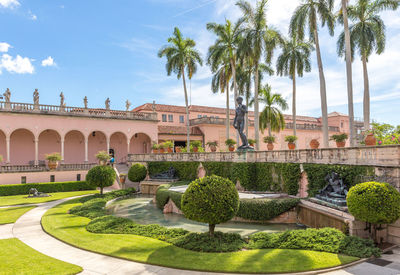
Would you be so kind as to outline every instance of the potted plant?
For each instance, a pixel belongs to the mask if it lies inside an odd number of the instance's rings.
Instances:
[[[336,134],[331,136],[331,139],[335,141],[338,148],[340,148],[345,147],[346,141],[348,137],[349,136],[345,133],[341,133],[343,134]]]
[[[182,146],[176,146],[175,148],[175,152],[178,153],[180,153],[182,150]]]
[[[99,151],[95,156],[98,160],[100,165],[104,166],[108,163],[106,162],[111,159],[111,156],[105,151]]]
[[[299,138],[298,137],[293,135],[290,135],[285,137],[285,141],[288,142],[288,146],[289,150],[294,150],[296,147],[295,141]]]
[[[276,140],[275,136],[267,136],[263,139],[265,144],[266,142],[267,144],[267,148],[270,152],[271,151],[275,148],[274,147],[273,143],[275,143],[275,138]]]
[[[313,149],[318,149],[320,144],[318,140],[316,139],[312,139],[310,142],[310,148]]]
[[[159,153],[160,146],[158,145],[160,144],[154,143],[152,146],[153,153],[157,154],[158,153]]]
[[[256,145],[256,140],[254,139],[248,139],[248,142],[251,147],[254,147],[255,143]]]
[[[165,141],[163,144],[163,146],[167,151],[169,153],[173,153],[174,143],[173,141]]]
[[[235,141],[232,139],[227,139],[225,142],[226,146],[227,145],[230,152],[233,152],[235,148],[236,141]]]
[[[161,153],[161,154],[165,152],[165,150],[164,143],[160,143],[162,144],[159,144],[159,153]]]
[[[199,150],[199,146],[200,148],[202,144],[201,141],[195,140],[197,141],[191,141],[191,145],[193,149],[193,152],[198,152]]]
[[[3,157],[4,156],[0,155],[0,163],[3,162]]]
[[[121,173],[120,175],[119,173],[119,177],[120,183],[123,183],[121,184],[125,183],[127,175],[128,174]]]
[[[211,151],[212,152],[216,152],[218,143],[216,142],[218,141],[211,141],[207,142],[207,147],[208,145]]]
[[[375,132],[374,129],[372,129],[364,132],[365,139],[364,140],[366,146],[376,146],[377,144],[377,140],[375,136]]]
[[[63,160],[60,154],[61,153],[54,152],[56,153],[46,154],[45,157],[47,161],[48,159],[48,166],[50,170],[56,170],[58,166],[59,161]]]

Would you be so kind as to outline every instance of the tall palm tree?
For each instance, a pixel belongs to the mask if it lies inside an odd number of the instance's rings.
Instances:
[[[292,80],[293,89],[292,102],[292,109],[293,133],[296,137],[296,75],[302,77],[305,72],[311,72],[311,64],[310,55],[313,48],[312,44],[308,42],[303,42],[297,39],[294,35],[291,39],[284,42],[281,55],[277,58],[277,74],[283,76],[281,75],[289,76]]]
[[[350,35],[351,55],[353,60],[356,49],[357,48],[360,55],[363,66],[364,90],[363,114],[364,116],[364,127],[367,131],[370,127],[370,96],[367,63],[370,55],[374,52],[380,54],[384,51],[386,39],[385,34],[385,24],[378,14],[384,10],[396,10],[399,5],[399,0],[358,0],[355,6],[348,6],[347,11],[348,17],[355,23],[349,27]],[[345,53],[345,35],[342,31],[337,43],[339,56],[343,56]],[[343,23],[343,18],[341,15],[338,20]]]
[[[266,7],[268,0],[264,0],[258,1],[255,7],[252,7],[251,4],[244,0],[240,0],[236,5],[243,11],[243,19],[245,23],[244,30],[244,38],[240,46],[241,50],[245,52],[247,56],[251,57],[254,69],[253,71],[254,75],[254,92],[255,104],[254,108],[255,120],[255,128],[256,150],[259,150],[259,104],[258,100],[259,86],[259,67],[262,57],[265,56],[267,64],[271,62],[272,56],[274,51],[280,42],[281,38],[279,32],[273,28],[272,28],[267,25],[266,14]]]
[[[320,21],[322,26],[327,25],[331,36],[334,32],[334,16],[332,12],[334,4],[334,0],[304,0],[302,4],[296,9],[291,19],[289,31],[291,35],[296,35],[299,39],[303,40],[307,28],[309,32],[309,39],[314,43],[316,50],[317,60],[319,72],[321,109],[322,117],[323,143],[324,147],[329,147],[329,133],[328,122],[327,99],[326,85],[320,48],[318,28],[318,22]]]
[[[173,36],[168,38],[168,43],[170,43],[159,50],[158,55],[161,58],[165,56],[167,59],[166,67],[167,73],[170,76],[173,71],[176,75],[179,80],[182,76],[185,100],[186,112],[187,140],[187,151],[190,152],[190,127],[189,114],[188,97],[186,84],[185,73],[186,73],[189,79],[196,73],[198,63],[202,66],[203,62],[199,52],[195,48],[196,43],[192,39],[183,37],[179,29],[176,26],[173,33]]]
[[[263,133],[268,127],[268,135],[272,137],[272,131],[278,132],[285,128],[285,121],[284,116],[281,112],[288,109],[288,105],[285,99],[278,93],[272,93],[270,85],[266,84],[265,86],[260,89],[259,94],[260,98],[259,99],[260,102],[265,104],[264,108],[260,115],[260,128]]]

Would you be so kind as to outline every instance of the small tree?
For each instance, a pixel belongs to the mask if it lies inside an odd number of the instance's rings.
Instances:
[[[141,164],[137,163],[131,166],[128,173],[128,179],[133,182],[138,182],[142,181],[146,178],[147,174],[147,170],[145,166]]]
[[[209,232],[210,236],[214,236],[215,225],[221,223],[226,222],[233,218],[237,212],[239,207],[239,196],[234,184],[228,179],[213,175],[193,181],[189,186],[182,197],[181,208],[186,218],[196,221],[210,224],[209,225]]]
[[[347,203],[349,211],[354,217],[362,221],[369,222],[372,226],[371,237],[376,242],[378,241],[376,237],[376,231],[379,225],[384,224],[391,224],[400,218],[400,194],[394,187],[387,183],[371,182],[365,182],[354,186],[350,189],[347,198]]]
[[[91,168],[88,173],[86,177],[86,180],[89,184],[100,188],[100,194],[103,194],[103,188],[105,187],[112,186],[114,182],[116,179],[116,174],[114,170],[111,166],[96,166],[92,168]]]
[[[106,165],[107,161],[111,159],[111,156],[105,151],[100,151],[94,156],[100,161],[98,162],[102,165]]]

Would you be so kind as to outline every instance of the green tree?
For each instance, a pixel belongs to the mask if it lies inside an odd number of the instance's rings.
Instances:
[[[399,5],[399,0],[358,0],[356,5],[348,6],[347,10],[348,18],[355,23],[349,27],[350,35],[351,55],[353,60],[357,48],[363,65],[364,91],[363,107],[364,123],[364,129],[370,129],[370,99],[369,82],[367,66],[368,59],[373,52],[380,54],[385,50],[385,26],[384,22],[379,15],[380,12],[386,10],[396,10]],[[345,34],[343,31],[338,39],[337,43],[339,56],[343,56],[345,53]],[[339,21],[343,23],[343,14],[340,14]]]
[[[307,28],[309,32],[309,39],[314,43],[316,50],[317,60],[319,72],[321,108],[322,118],[323,142],[324,147],[329,147],[329,138],[328,119],[326,85],[320,48],[318,28],[318,22],[321,22],[322,28],[326,24],[328,27],[330,35],[333,35],[334,31],[334,16],[332,12],[334,1],[332,0],[304,0],[302,4],[296,9],[291,19],[289,31],[292,36],[295,35],[301,40],[303,40]]]
[[[313,48],[312,44],[307,42],[300,41],[294,35],[291,40],[286,40],[283,45],[282,53],[280,55],[277,60],[277,74],[283,76],[281,75],[289,76],[292,80],[293,91],[292,92],[292,111],[293,131],[293,135],[296,136],[296,75],[302,77],[305,72],[311,72],[311,64],[310,55]]]
[[[274,51],[281,41],[281,37],[278,31],[267,25],[266,12],[266,8],[268,0],[264,0],[258,1],[255,7],[252,7],[249,2],[242,0],[237,2],[237,6],[243,11],[243,19],[245,23],[244,28],[244,33],[242,42],[239,49],[244,52],[246,56],[250,57],[252,61],[254,78],[254,93],[255,103],[254,108],[255,122],[254,120],[255,128],[256,149],[258,150],[260,142],[259,137],[259,104],[258,100],[259,96],[259,67],[261,62],[261,58],[264,56],[268,64],[271,62]]]
[[[187,151],[190,151],[190,128],[188,98],[185,75],[186,73],[189,79],[196,73],[198,63],[202,66],[203,62],[199,52],[195,48],[196,44],[195,41],[189,38],[184,38],[180,32],[179,28],[175,27],[174,31],[173,36],[168,38],[168,43],[170,43],[159,50],[158,55],[161,58],[165,56],[167,59],[166,67],[167,73],[169,76],[173,71],[176,75],[179,80],[182,76],[184,90],[186,113],[187,141]]]
[[[90,185],[95,186],[100,188],[100,194],[103,194],[103,191],[104,187],[112,186],[114,182],[116,179],[116,174],[114,170],[111,166],[106,166],[100,165],[94,167],[90,169],[86,177],[86,180]]]

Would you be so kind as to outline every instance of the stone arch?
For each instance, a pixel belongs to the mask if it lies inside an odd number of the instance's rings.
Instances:
[[[0,159],[0,163],[5,162],[7,161],[7,157],[6,140],[6,134],[1,129],[0,132],[0,155],[2,156],[3,160],[2,162]]]
[[[13,131],[10,136],[10,163],[13,165],[23,165],[34,164],[35,156],[35,137],[33,133],[29,130],[22,128]]]
[[[114,132],[110,137],[110,149],[113,149],[114,152],[115,162],[122,162],[126,157],[128,153],[127,137],[124,133],[120,132]]]
[[[88,137],[88,159],[89,163],[96,163],[97,161],[95,155],[100,151],[107,151],[107,135],[103,132],[102,131],[94,130],[95,131],[91,131]]]
[[[68,132],[67,132],[64,137],[64,163],[69,164],[71,164],[84,163],[85,159],[85,135],[81,132],[77,130],[72,130]]]
[[[50,129],[46,129],[39,134],[38,157],[39,161],[44,161],[45,159],[45,155],[47,154],[54,153],[56,152],[61,154],[61,135],[55,130]]]
[[[130,144],[129,153],[133,154],[137,154],[150,153],[151,147],[151,140],[149,136],[147,134],[143,133],[137,133],[133,135],[130,140]]]

